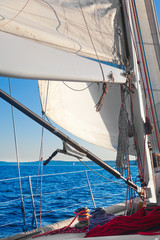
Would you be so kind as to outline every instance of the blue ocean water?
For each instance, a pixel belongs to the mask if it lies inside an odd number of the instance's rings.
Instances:
[[[91,171],[83,165],[71,165],[72,163],[60,166],[56,165],[48,165],[43,168],[42,189],[40,182],[41,178],[41,174],[37,178],[38,170],[38,166],[26,165],[20,165],[22,190],[24,206],[24,218],[22,217],[20,188],[18,176],[18,169],[16,165],[0,165],[0,209],[0,238],[7,237],[21,232],[24,230],[30,230],[34,227],[35,229],[35,220],[33,223],[33,211],[31,194],[28,176],[31,176],[31,182],[38,226],[40,225],[40,205],[41,207],[41,226],[51,224],[74,216],[74,211],[80,207],[88,207],[91,211],[94,207],[87,182],[86,172],[90,183],[96,206],[97,207],[107,206],[121,202],[126,200],[126,188],[125,183],[117,179],[106,171],[95,165],[89,166],[92,168],[98,173],[111,180],[110,182]],[[136,166],[131,166],[132,175],[136,177],[138,173]],[[108,163],[114,167],[114,162],[108,162]],[[123,185],[115,184],[114,181],[118,182]],[[42,190],[42,198],[39,196]]]

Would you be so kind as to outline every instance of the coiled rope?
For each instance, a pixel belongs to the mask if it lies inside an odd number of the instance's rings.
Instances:
[[[83,214],[84,212],[85,211],[81,211],[77,213],[76,214],[76,215],[73,219],[68,225],[64,227],[59,229],[53,230],[37,235],[32,237],[33,238],[39,237],[41,236],[52,235],[60,233],[74,233],[72,232],[76,233],[81,232],[86,232],[88,228],[89,227],[86,227],[82,229],[77,229],[73,227],[73,228],[70,227],[79,215]]]

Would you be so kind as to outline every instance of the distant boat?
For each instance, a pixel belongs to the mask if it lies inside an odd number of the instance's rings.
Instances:
[[[139,195],[144,206],[156,206],[160,202],[159,183],[155,178],[154,167],[158,167],[158,155],[160,151],[160,136],[159,132],[160,108],[160,59],[159,32],[155,8],[153,0],[99,0],[95,1],[87,0],[49,1],[51,0],[35,1],[1,0],[0,33],[0,50],[1,54],[0,75],[14,78],[38,80],[39,90],[43,113],[57,124],[67,131],[84,140],[97,145],[117,152],[116,162],[116,169],[111,167],[96,156],[25,107],[1,90],[0,97],[14,106],[61,139],[63,143],[63,149],[57,149],[47,160],[44,165],[48,164],[55,155],[61,153],[70,155],[80,159],[85,156],[112,174],[126,183],[126,187],[134,189]],[[132,182],[129,170],[129,158],[132,154],[136,156],[139,172],[139,184]],[[118,216],[122,211],[121,205],[111,207],[110,213],[114,215],[116,207]],[[35,231],[25,234],[25,237],[33,235]],[[74,239],[81,239],[75,233]],[[36,231],[46,231],[45,228]],[[135,234],[130,237],[136,239]],[[56,235],[52,238],[59,239]],[[118,235],[115,239],[121,239]],[[123,239],[129,239],[126,235]],[[122,204],[124,210],[126,205]],[[139,234],[139,239],[143,239]],[[14,239],[19,239],[16,235]],[[109,208],[105,211],[109,212]],[[149,239],[153,239],[152,235]]]

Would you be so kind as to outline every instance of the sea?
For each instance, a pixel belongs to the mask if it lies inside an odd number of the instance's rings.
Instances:
[[[81,207],[87,207],[90,211],[95,208],[109,206],[121,202],[126,201],[127,197],[126,184],[121,180],[117,179],[109,173],[98,166],[91,162],[85,162],[88,166],[88,167],[79,162],[56,162],[43,167],[36,163],[20,163],[18,168],[17,164],[1,162],[0,167],[0,238],[8,237],[22,232],[23,231],[28,231],[34,228],[51,224],[75,216],[74,211]],[[134,182],[136,182],[138,174],[137,166],[135,164],[131,164],[130,169]],[[116,164],[112,161],[108,161],[107,163],[114,168]],[[135,198],[135,193],[133,192],[131,197]],[[21,177],[19,179],[19,172]]]

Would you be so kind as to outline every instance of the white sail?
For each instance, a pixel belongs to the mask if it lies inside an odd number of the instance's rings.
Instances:
[[[147,187],[151,189],[152,196],[149,197],[152,202],[156,202],[154,183],[154,175],[151,162],[152,157],[151,152],[147,144],[149,138],[146,134],[144,125],[147,114],[143,100],[144,95],[143,88],[140,84],[145,76],[145,67],[149,73],[153,91],[159,91],[160,68],[159,63],[160,58],[159,51],[159,36],[157,29],[152,1],[148,1],[130,0],[126,1],[112,0],[44,0],[40,1],[34,0],[30,1],[6,0],[1,0],[0,32],[1,42],[0,48],[2,61],[0,65],[0,71],[1,75],[22,78],[29,78],[51,80],[55,81],[39,81],[39,89],[43,110],[49,118],[66,130],[80,138],[92,143],[112,150],[116,149],[119,135],[118,122],[119,113],[121,106],[126,107],[127,116],[124,122],[126,129],[129,125],[129,120],[128,115],[133,117],[133,123],[135,128],[131,135],[135,138],[137,155],[141,158],[142,167],[144,171],[144,176],[141,176]],[[96,112],[95,107],[102,95],[102,85],[108,81],[110,82],[108,92],[104,98],[103,106],[100,112]],[[121,65],[126,66],[126,70],[127,81],[124,91],[128,94],[133,93],[133,98],[128,99],[122,104],[123,94],[120,90],[120,84],[126,81]],[[134,3],[138,10],[139,21],[143,40],[142,47],[145,51],[145,61],[143,58],[143,52],[140,48],[139,27],[136,23],[137,17],[133,10]],[[160,106],[160,99],[159,95],[154,94],[155,104]],[[126,151],[124,155],[128,155],[128,141],[126,143]],[[126,10],[126,12],[122,22],[121,13]],[[142,69],[142,75],[140,75],[140,70],[139,65]],[[128,132],[124,137],[128,140]],[[126,44],[129,35],[129,39],[130,43]],[[126,25],[124,31],[122,25]],[[112,66],[106,65],[111,62]],[[124,4],[129,7],[124,8]],[[114,63],[117,67],[112,67]],[[130,21],[127,27],[127,21]],[[148,91],[145,96],[148,97]],[[132,76],[133,82],[130,81]],[[147,62],[146,67],[144,62]]]
[[[73,134],[87,141],[97,145],[103,147],[113,150],[117,147],[118,131],[118,123],[119,110],[121,105],[120,86],[119,84],[114,84],[109,87],[109,92],[105,95],[103,106],[100,112],[96,112],[95,106],[99,100],[102,94],[102,86],[99,86],[95,83],[90,86],[90,84],[82,83],[73,83],[67,82],[67,85],[62,82],[53,82],[39,81],[39,90],[43,109],[48,117],[63,128]]]
[[[48,0],[38,1],[34,0],[30,1],[22,0],[21,1],[15,0],[1,0],[0,3],[1,13],[0,26],[0,30],[9,33],[25,38],[34,40],[34,41],[49,45],[55,48],[59,48],[77,54],[95,58],[97,52],[99,59],[112,62],[113,61],[119,61],[121,52],[119,44],[120,37],[118,31],[122,31],[121,28],[120,9],[119,0],[99,0],[94,3],[92,0],[77,0],[69,1],[71,0],[63,1],[65,0],[53,1]]]
[[[123,64],[123,60],[122,33],[123,31],[119,4],[119,0],[102,1],[100,0],[93,4],[93,1],[62,1],[48,1],[50,0],[41,1],[31,0],[33,1],[2,0],[0,3],[1,12],[0,27],[0,34],[1,42],[0,49],[3,60],[0,69],[1,76],[9,76],[19,78],[56,80],[75,81],[85,81],[83,82],[93,81],[97,82],[108,81],[108,75],[114,71],[115,77],[115,82],[125,82],[125,79],[122,75],[123,71],[101,63],[101,64],[79,56],[91,57],[99,61],[104,60],[108,62],[113,62],[117,64]]]
[[[48,79],[46,80],[68,81],[69,86],[75,88],[83,88],[88,85],[85,83],[72,83],[69,81],[88,82],[97,82],[112,81],[115,83],[124,83],[126,80],[123,74],[123,70],[119,69],[119,64],[123,64],[124,58],[124,53],[123,30],[119,0],[99,0],[95,2],[89,0],[77,1],[79,0],[67,1],[52,1],[48,0],[40,1],[33,0],[31,1],[3,0],[0,2],[1,12],[0,31],[1,43],[0,48],[2,55],[3,61],[0,67],[1,75],[21,78]],[[101,88],[98,92],[98,87],[96,83],[88,89],[82,92],[75,92],[68,88],[61,82],[50,83],[47,104],[46,114],[59,125],[77,136],[90,142],[113,150],[117,144],[118,128],[117,124],[120,105],[120,85],[110,87],[109,92],[105,98],[103,109],[100,113],[96,112],[95,106],[102,94]],[[45,109],[46,90],[47,82],[39,82],[39,87],[43,109]],[[115,63],[116,67],[111,66],[98,62],[102,61]],[[113,73],[113,78],[111,81],[109,75]],[[92,58],[98,61],[95,61],[86,58]],[[3,51],[4,47],[7,51]],[[77,112],[77,105],[79,109]]]

